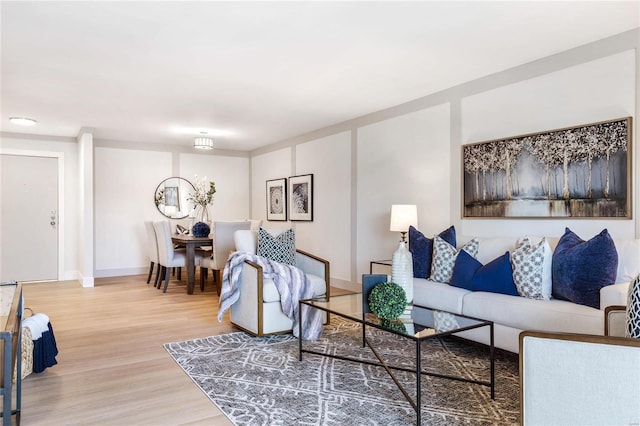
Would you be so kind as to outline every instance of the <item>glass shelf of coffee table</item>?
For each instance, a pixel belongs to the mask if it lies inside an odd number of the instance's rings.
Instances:
[[[327,314],[336,315],[362,325],[362,347],[369,347],[378,362],[348,357],[306,348],[301,338],[299,341],[299,358],[301,362],[303,353],[307,353],[383,367],[387,372],[407,400],[416,411],[418,425],[421,420],[421,376],[428,376],[465,382],[486,386],[490,388],[490,396],[494,400],[495,392],[494,340],[494,327],[493,322],[435,309],[414,304],[413,309],[419,309],[424,311],[422,316],[433,318],[433,323],[421,324],[410,318],[402,318],[391,320],[384,320],[379,318],[371,312],[363,312],[362,292],[325,298],[320,298],[301,300],[299,308],[299,324],[302,324],[303,305],[326,312]],[[488,381],[477,380],[461,377],[425,371],[421,367],[422,355],[421,343],[426,340],[447,336],[487,326],[490,335],[489,356],[490,365]],[[415,343],[415,368],[391,365],[384,360],[367,334],[368,326],[401,336]],[[416,386],[415,399],[410,395],[394,374],[394,370],[414,373],[416,378]]]

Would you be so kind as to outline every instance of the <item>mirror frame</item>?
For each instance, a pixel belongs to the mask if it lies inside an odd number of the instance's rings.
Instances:
[[[195,192],[195,187],[190,181],[185,178],[174,176],[164,179],[156,188],[154,194],[154,202],[160,214],[170,219],[183,219],[189,217],[189,213],[194,209],[193,203],[185,200],[189,193]],[[164,202],[168,194],[164,191],[168,188],[173,188],[170,195],[172,199],[171,204]],[[177,186],[166,186],[166,183],[172,180],[177,180]],[[168,213],[165,209],[167,207],[175,207],[175,214]]]

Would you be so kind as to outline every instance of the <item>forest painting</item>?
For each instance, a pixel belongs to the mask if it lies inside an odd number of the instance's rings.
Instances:
[[[536,217],[611,218],[631,218],[631,212],[631,154],[631,117],[609,121],[478,143],[463,146],[463,217],[511,217],[532,218]]]

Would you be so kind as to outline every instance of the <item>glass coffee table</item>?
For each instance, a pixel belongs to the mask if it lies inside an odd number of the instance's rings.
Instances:
[[[322,298],[301,300],[299,308],[299,324],[302,324],[303,305],[325,312],[329,315],[335,315],[362,325],[362,347],[369,347],[378,362],[348,357],[330,353],[313,350],[304,347],[302,339],[299,339],[299,360],[302,361],[303,353],[307,353],[383,367],[417,413],[417,424],[421,425],[421,376],[428,376],[477,384],[489,387],[491,399],[495,397],[494,326],[493,322],[416,305],[412,308],[424,310],[421,315],[433,320],[433,324],[420,324],[410,319],[382,320],[370,312],[363,312],[363,297],[361,293],[332,296],[329,300]],[[489,354],[490,365],[488,382],[426,371],[422,370],[422,352],[421,343],[428,339],[435,339],[486,326],[490,335]],[[395,365],[391,365],[384,360],[367,334],[367,327],[371,327],[400,336],[415,343],[415,369]],[[416,377],[416,385],[415,400],[408,392],[395,375],[393,370],[414,373]]]

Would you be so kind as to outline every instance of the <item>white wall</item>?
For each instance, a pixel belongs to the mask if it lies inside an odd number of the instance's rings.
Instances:
[[[335,171],[334,180],[344,179],[345,184],[332,187],[336,194],[323,193],[324,187],[316,188],[314,224],[295,223],[299,235],[320,240],[314,242],[320,250],[341,250],[340,255],[330,258],[333,278],[344,279],[350,267],[351,282],[358,282],[362,273],[368,273],[370,260],[390,259],[399,238],[389,231],[390,205],[398,203],[418,204],[419,229],[430,236],[454,224],[458,235],[498,236],[543,235],[561,236],[567,225],[584,238],[589,238],[605,227],[617,238],[640,237],[640,221],[636,219],[640,189],[635,166],[640,158],[633,146],[633,219],[592,220],[549,219],[543,220],[506,219],[502,220],[461,219],[461,146],[465,144],[629,116],[633,116],[632,147],[637,139],[637,108],[640,103],[639,70],[640,30],[634,30],[510,69],[396,106],[259,149],[252,156],[252,205],[254,215],[265,213],[265,179],[288,176],[289,166],[293,162],[296,173],[308,173],[323,170]],[[344,216],[323,210],[325,202],[333,207],[333,196],[340,209],[351,210],[351,262],[344,256],[343,239],[335,236],[333,231],[344,226]],[[351,135],[351,154],[346,149],[347,135]],[[349,175],[351,187],[350,200],[346,200]],[[349,170],[344,169],[347,155],[351,162]],[[342,155],[345,161],[336,161]]]
[[[296,236],[296,245],[300,248],[330,261],[331,276],[346,281],[351,279],[351,176],[351,132],[343,132],[328,137],[315,140],[296,146],[295,155],[295,175],[313,174],[313,203],[314,215],[312,222],[295,222]]]
[[[292,175],[292,156],[290,147],[265,154],[252,157],[251,160],[251,213],[252,219],[261,219],[265,221],[263,225],[265,228],[272,227],[281,227],[287,225],[281,222],[266,222],[266,180],[286,178]]]
[[[193,182],[196,174],[201,178],[205,177],[216,182],[216,192],[213,205],[209,207],[210,220],[230,220],[247,218],[249,212],[248,157],[242,157],[174,152],[171,148],[153,145],[148,148],[139,144],[132,148],[114,148],[107,146],[95,147],[95,234],[96,238],[95,277],[138,274],[148,272],[147,241],[144,220],[168,220],[156,210],[154,195],[157,185],[166,177],[179,176]],[[178,220],[171,220],[172,228]]]
[[[234,157],[210,155],[180,154],[180,176],[194,182],[197,174],[199,179],[206,177],[208,181],[214,181],[216,185],[216,192],[213,203],[209,208],[209,214],[210,220],[239,220],[249,218],[249,157]]]
[[[418,208],[418,228],[429,235],[438,232],[449,226],[451,221],[450,202],[451,185],[450,178],[450,111],[448,103],[405,115],[360,128],[358,132],[358,169],[357,278],[368,272],[370,260],[390,259],[397,246],[401,235],[389,231],[391,204],[416,204]]]
[[[148,268],[147,241],[144,220],[165,220],[166,218],[159,213],[154,203],[154,195],[157,185],[166,178],[171,176],[172,164],[172,156],[170,152],[160,152],[98,147],[95,151],[95,267],[97,277],[124,275],[142,273]]]
[[[636,87],[635,50],[629,50],[624,52],[502,87],[462,99],[462,123],[461,132],[463,144],[513,136],[631,116],[635,117]],[[635,220],[574,220],[530,220],[513,219],[509,220],[461,220],[461,234],[484,236],[511,236],[526,233],[561,236],[565,227],[569,227],[584,239],[590,238],[606,227],[615,238],[633,238],[635,234]],[[460,194],[461,181],[459,173],[452,187]],[[638,185],[631,185],[635,191],[634,200],[638,198]],[[457,202],[458,210],[453,213],[459,218],[461,204]],[[635,154],[638,150],[632,149],[629,155]],[[635,213],[638,204],[634,203],[633,208]]]

